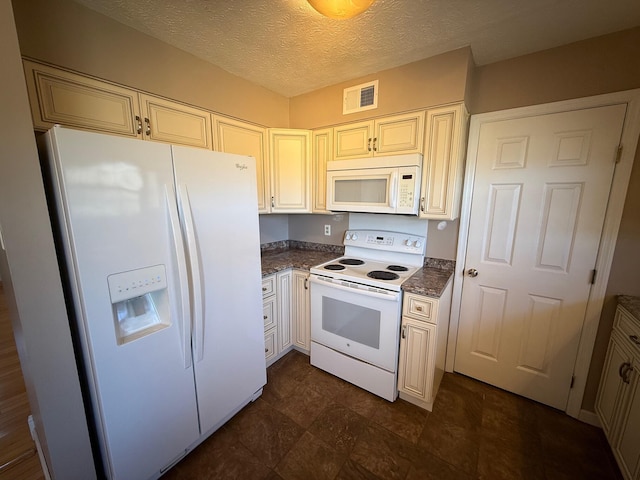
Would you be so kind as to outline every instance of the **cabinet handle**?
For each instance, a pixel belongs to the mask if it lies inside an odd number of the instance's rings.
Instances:
[[[374,152],[377,151],[376,143],[377,141],[377,137],[373,139],[373,150]]]
[[[406,337],[406,325],[404,326],[402,326],[401,335],[402,339],[405,339]]]
[[[368,144],[367,148],[370,153],[372,151],[371,144],[372,140],[370,137],[368,140]]]
[[[265,320],[269,319],[268,318],[268,316],[264,315],[263,318]]]
[[[623,379],[624,383],[629,384],[630,382],[630,373],[633,372],[634,368],[633,368],[630,363],[629,365],[625,372],[624,377]]]
[[[308,278],[305,278],[304,281],[304,289],[307,290],[308,290]]]
[[[620,366],[619,371],[619,375],[622,379],[624,383],[628,384],[630,383],[630,379],[628,374],[633,371],[633,368],[629,362],[625,362]]]
[[[268,353],[269,352],[268,348],[265,348],[265,353]]]
[[[271,207],[274,208],[275,206],[274,196],[272,196],[271,199]]]
[[[262,291],[265,292],[267,291],[267,287],[262,287]]]
[[[416,310],[420,312],[424,311],[423,310],[423,307],[421,306],[416,306]]]
[[[136,115],[135,117],[136,123],[137,121],[136,132],[137,134],[141,134],[142,132],[142,122],[140,116]]]
[[[151,131],[150,122],[149,118],[145,117],[146,130],[145,131],[146,135],[149,136],[151,135]]]
[[[640,338],[639,340],[638,335],[629,335],[630,340],[637,345],[640,346]]]

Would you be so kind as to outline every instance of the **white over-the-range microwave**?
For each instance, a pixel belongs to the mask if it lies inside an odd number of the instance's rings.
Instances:
[[[402,214],[409,215],[419,215],[422,157],[421,153],[401,155],[349,160],[342,160],[327,162],[327,209],[332,211],[349,212]]]

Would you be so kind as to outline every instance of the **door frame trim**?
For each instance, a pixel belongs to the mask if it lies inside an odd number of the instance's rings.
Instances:
[[[575,418],[580,418],[585,389],[615,248],[629,181],[640,134],[640,89],[636,89],[613,93],[479,114],[471,115],[460,218],[458,244],[454,277],[450,324],[445,371],[453,372],[458,332],[469,228],[470,216],[479,140],[480,129],[483,124],[498,121],[620,104],[627,104],[627,110],[624,121],[621,142],[623,149],[619,163],[615,167],[596,263],[598,274],[590,292],[574,368],[575,382],[570,392],[565,412]]]

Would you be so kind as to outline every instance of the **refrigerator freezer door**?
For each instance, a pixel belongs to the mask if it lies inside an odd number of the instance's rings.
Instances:
[[[199,438],[199,430],[194,379],[189,350],[190,319],[183,316],[183,310],[188,312],[184,252],[180,233],[173,185],[171,147],[167,145],[54,127],[48,134],[49,150],[55,156],[54,185],[75,309],[102,449],[109,476],[118,479],[143,479],[158,475],[159,470],[184,454],[186,449]],[[110,299],[109,280],[110,275],[139,270],[129,281],[142,284],[147,280],[147,266],[166,270],[166,285],[152,292],[142,289],[141,293],[149,298],[130,304],[136,316],[135,309],[153,309],[163,325],[129,341],[118,341],[118,315],[122,316],[121,298]],[[125,290],[129,276],[111,277]]]
[[[193,332],[194,362],[201,427],[203,434],[216,429],[248,401],[266,382],[261,284],[261,270],[255,163],[253,158],[181,147],[172,146],[180,212],[187,243],[192,273],[199,272],[199,278],[194,274],[193,303]]]

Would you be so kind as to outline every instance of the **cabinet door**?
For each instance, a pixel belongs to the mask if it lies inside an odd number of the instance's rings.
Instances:
[[[372,144],[374,156],[379,155],[391,155],[417,153],[422,153],[423,149],[424,121],[424,112],[418,112],[414,113],[399,115],[376,120],[375,125],[375,132]]]
[[[307,130],[277,129],[269,129],[270,158],[271,166],[271,213],[311,213],[310,202],[310,194],[311,132]]]
[[[57,124],[75,128],[130,137],[141,138],[142,128],[139,109],[138,93],[109,83],[26,60],[23,60],[33,121],[35,129],[44,131]]]
[[[263,299],[263,312],[264,330],[266,331],[276,326],[277,324],[277,303],[276,296],[274,295]]]
[[[420,218],[452,220],[458,217],[460,205],[465,150],[467,115],[464,105],[458,105],[428,110],[426,116],[422,186],[420,214]]]
[[[268,366],[272,360],[274,360],[278,354],[277,345],[277,328],[273,328],[265,332],[265,361]]]
[[[292,304],[291,298],[292,284],[292,274],[291,269],[277,274],[277,293],[278,315],[277,321],[278,341],[278,353],[283,351],[292,346],[291,310]]]
[[[402,324],[399,364],[398,389],[425,402],[431,402],[432,390],[434,370],[434,359],[436,326],[422,322],[403,317]]]
[[[362,158],[373,156],[373,141],[374,121],[361,122],[353,123],[333,128],[334,146],[334,151],[333,160],[339,160]]]
[[[333,129],[313,130],[312,138],[313,152],[312,150],[313,162],[312,176],[313,194],[313,202],[312,209],[313,213],[329,213],[326,208],[326,194],[327,190],[326,173],[326,163],[331,160],[333,141]]]
[[[257,184],[258,192],[258,207],[259,213],[269,213],[269,182],[268,175],[269,169],[268,162],[266,129],[258,126],[216,115],[213,118],[214,128],[214,150],[230,153],[251,156],[256,159]]]
[[[293,270],[292,309],[292,320],[294,345],[307,352],[310,350],[310,294],[308,280],[309,276],[308,272]]]
[[[140,98],[144,124],[144,138],[173,144],[184,145],[212,149],[211,122],[211,113],[179,103],[153,96],[141,94]]]
[[[618,438],[614,445],[614,452],[619,460],[625,477],[631,479],[640,479],[640,383],[637,369],[640,368],[640,359],[638,356],[635,361],[635,366],[626,373],[626,377],[630,379],[626,395],[627,401],[619,419],[620,429]]]
[[[614,332],[610,339],[597,397],[596,402],[595,409],[598,415],[603,429],[610,442],[613,443],[614,437],[616,433],[615,424],[617,411],[626,386],[621,375],[626,367],[631,365],[631,355],[622,347],[622,343]]]

